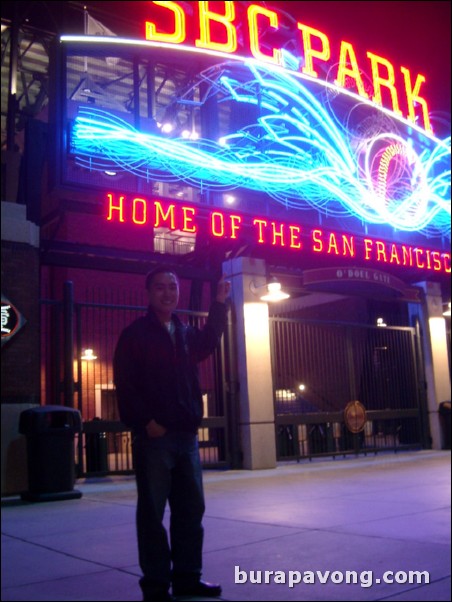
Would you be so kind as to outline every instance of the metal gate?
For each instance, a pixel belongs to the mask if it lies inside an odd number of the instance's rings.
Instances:
[[[415,329],[406,327],[375,327],[353,324],[270,318],[270,333],[275,413],[275,430],[278,460],[308,458],[315,456],[374,452],[378,450],[429,447],[429,432],[421,352],[420,336]],[[74,407],[82,411],[83,431],[77,438],[77,476],[133,472],[130,431],[119,421],[113,382],[112,358],[120,332],[147,309],[141,305],[86,303],[74,303],[72,283],[66,283],[63,301],[42,301],[42,399],[49,403]],[[240,449],[238,427],[239,385],[236,381],[232,323],[229,317],[228,328],[217,351],[199,366],[205,414],[199,433],[201,455],[204,467],[240,467]],[[207,312],[179,312],[183,320],[202,326],[206,320]],[[352,413],[362,407],[366,420],[359,423],[359,416],[354,416],[355,423],[351,426],[344,411],[351,408]]]
[[[275,415],[278,459],[297,458],[365,452],[376,452],[383,449],[394,449],[427,447],[429,440],[424,381],[421,375],[420,341],[415,329],[406,327],[374,327],[354,324],[319,322],[278,318],[270,318]]]
[[[41,360],[42,386],[41,397],[48,403],[60,404],[79,409],[83,419],[83,431],[76,441],[78,476],[97,474],[128,473],[133,471],[131,447],[131,432],[119,421],[113,381],[113,356],[115,347],[121,331],[135,319],[145,313],[146,306],[74,302],[71,282],[65,284],[63,301],[42,301],[42,347]],[[199,432],[201,458],[204,467],[222,467],[230,464],[229,437],[226,416],[225,340],[227,332],[217,351],[198,366],[204,405],[204,417]],[[178,312],[183,321],[202,327],[208,315],[204,312]]]

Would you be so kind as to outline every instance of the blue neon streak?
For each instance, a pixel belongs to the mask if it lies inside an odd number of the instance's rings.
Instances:
[[[450,137],[443,141],[417,154],[409,142],[390,132],[377,137],[393,141],[406,149],[406,162],[398,157],[398,177],[386,183],[387,196],[383,199],[376,183],[376,166],[379,162],[371,152],[376,139],[367,142],[367,156],[364,166],[357,155],[356,142],[341,129],[325,108],[301,82],[286,72],[270,69],[254,62],[245,62],[250,78],[245,83],[224,75],[217,81],[224,91],[238,103],[258,104],[255,91],[258,84],[261,93],[259,108],[263,113],[256,122],[244,129],[223,137],[223,146],[208,140],[172,139],[137,131],[125,121],[108,112],[94,108],[80,108],[74,127],[72,143],[79,164],[93,170],[104,170],[113,165],[148,180],[169,181],[182,181],[197,187],[202,182],[220,191],[240,187],[264,192],[287,207],[300,210],[313,208],[330,216],[342,217],[353,216],[372,224],[386,224],[402,231],[421,232],[428,236],[450,235]]]

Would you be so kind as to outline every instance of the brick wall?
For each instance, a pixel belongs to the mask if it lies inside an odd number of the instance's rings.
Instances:
[[[2,241],[1,259],[2,263],[2,280],[1,291],[23,316],[26,320],[26,324],[2,348],[1,372],[2,386],[2,403],[39,403],[40,385],[40,316],[39,293],[39,252],[37,248],[24,243]]]

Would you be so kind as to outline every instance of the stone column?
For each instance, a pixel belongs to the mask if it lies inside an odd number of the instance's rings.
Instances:
[[[447,339],[445,319],[443,315],[443,306],[440,284],[432,282],[423,282],[417,284],[424,292],[425,296],[420,317],[421,326],[423,333],[423,348],[425,364],[425,373],[427,388],[427,400],[430,429],[433,449],[441,449],[443,444],[443,436],[439,412],[439,406],[441,402],[450,400],[451,392],[450,372],[448,358]]]
[[[264,260],[247,258],[237,258],[224,263],[223,272],[226,278],[231,281],[232,287],[231,296],[235,321],[236,345],[240,403],[239,420],[240,439],[243,457],[243,469],[267,469],[276,467],[275,417],[274,412],[268,306],[252,292],[252,288],[266,284],[266,268]]]

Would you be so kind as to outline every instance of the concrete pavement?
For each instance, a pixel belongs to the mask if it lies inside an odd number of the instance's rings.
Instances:
[[[222,583],[224,600],[411,600],[451,600],[450,555],[451,532],[450,517],[451,486],[450,451],[418,451],[308,461],[279,465],[276,469],[260,471],[204,471],[206,498],[204,572],[205,580]],[[141,600],[135,531],[135,485],[133,476],[77,480],[75,488],[83,493],[80,499],[35,503],[22,501],[19,497],[2,499],[2,601],[69,600],[96,600],[126,601]],[[418,571],[410,579],[409,571]]]

